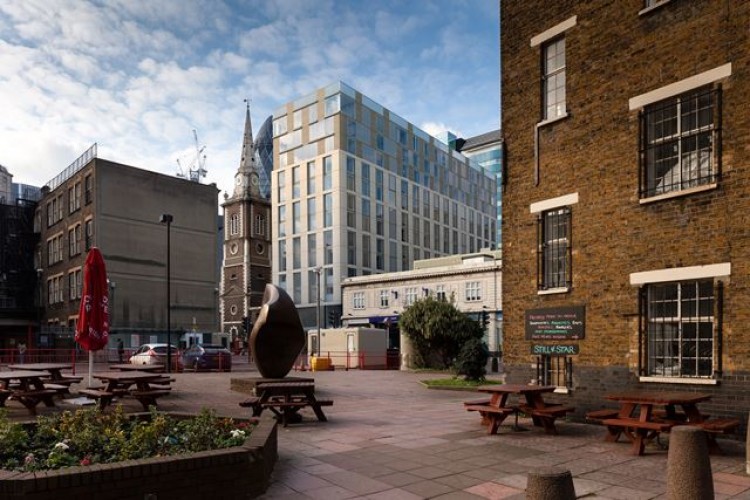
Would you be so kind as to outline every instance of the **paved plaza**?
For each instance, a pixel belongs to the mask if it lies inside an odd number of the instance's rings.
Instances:
[[[630,444],[604,442],[605,430],[599,426],[558,421],[559,436],[548,436],[538,429],[513,433],[506,422],[498,435],[488,436],[477,414],[463,410],[462,401],[476,397],[475,393],[426,389],[417,381],[442,375],[393,371],[352,371],[290,373],[314,377],[318,397],[334,399],[334,406],[325,408],[329,422],[318,422],[310,409],[303,410],[304,422],[279,429],[279,460],[274,470],[272,484],[263,499],[410,499],[429,498],[452,499],[480,499],[523,498],[528,470],[542,466],[558,466],[572,471],[577,495],[589,498],[631,499],[665,498],[667,452],[650,446],[645,456],[636,457],[629,454]],[[236,364],[233,373],[182,373],[174,375],[173,393],[159,402],[163,410],[193,411],[205,406],[215,408],[220,415],[248,416],[250,410],[237,406],[247,396],[230,390],[230,379],[258,376],[249,364]],[[720,439],[725,455],[711,457],[716,498],[750,498],[750,477],[745,474],[744,442]],[[138,411],[138,402],[125,400],[127,410]],[[521,419],[521,423],[531,428],[530,420]]]

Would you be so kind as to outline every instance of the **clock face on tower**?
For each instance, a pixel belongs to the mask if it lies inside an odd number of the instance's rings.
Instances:
[[[257,186],[259,181],[258,176],[258,174],[253,172],[253,173],[250,174],[250,181],[253,186]]]
[[[235,181],[237,185],[241,185],[242,181],[241,176],[236,176]]]

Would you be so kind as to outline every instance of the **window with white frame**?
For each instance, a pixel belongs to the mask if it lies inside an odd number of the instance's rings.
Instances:
[[[543,68],[542,86],[543,106],[543,120],[551,120],[566,115],[566,86],[565,37],[560,37],[546,43],[542,46]]]
[[[76,296],[77,290],[77,285],[76,276],[74,271],[68,273],[69,296],[69,300],[73,300],[77,298]]]
[[[379,292],[380,302],[380,308],[384,308],[389,306],[389,291],[387,290],[382,290]]]
[[[715,304],[722,302],[715,300],[716,293],[713,278],[687,281],[659,283],[645,285],[642,290],[642,300],[646,302],[642,308],[645,342],[646,375],[651,376],[694,378],[708,378],[715,374],[714,358],[716,329],[716,319]]]
[[[465,283],[465,300],[468,302],[477,301],[481,301],[481,285],[479,281],[471,281]]]
[[[561,207],[541,212],[538,219],[538,289],[542,290],[570,288],[571,284],[571,248],[569,243],[571,230],[571,212],[569,207]]]
[[[417,288],[415,287],[408,287],[410,288],[406,288],[405,303],[406,307],[415,303],[417,299]]]
[[[94,227],[92,219],[89,219],[84,222],[85,228],[85,248],[87,252],[94,244]]]
[[[720,97],[718,89],[706,86],[647,106],[642,110],[640,123],[642,142],[641,160],[640,191],[642,199],[670,192],[675,192],[703,185],[715,183],[718,177],[717,157],[718,144],[720,139],[718,122]]]
[[[261,236],[265,236],[267,231],[266,224],[266,220],[264,215],[259,214],[255,215],[254,222],[254,234]]]
[[[446,301],[447,299],[445,288],[445,285],[437,285],[435,291],[436,299],[440,301]]]
[[[356,309],[365,309],[365,296],[364,292],[355,292],[353,295],[353,308]]]
[[[239,226],[240,228],[239,219],[239,214],[235,213],[230,216],[229,227],[230,236],[231,235],[235,235],[239,234]]]

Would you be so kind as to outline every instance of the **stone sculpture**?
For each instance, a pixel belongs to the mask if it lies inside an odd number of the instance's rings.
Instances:
[[[266,378],[283,378],[290,372],[299,353],[305,345],[306,336],[295,305],[291,298],[283,289],[268,283],[265,288],[261,310],[250,335],[250,346],[255,359],[256,365],[261,375]]]

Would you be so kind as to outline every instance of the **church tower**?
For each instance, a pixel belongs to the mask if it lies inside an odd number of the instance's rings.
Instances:
[[[250,332],[245,329],[244,318],[248,318],[248,323],[254,322],[260,308],[266,283],[271,283],[271,214],[270,191],[268,184],[270,165],[263,164],[258,146],[267,142],[267,138],[258,137],[258,143],[254,143],[248,103],[240,164],[235,176],[234,190],[231,196],[226,192],[222,205],[224,213],[224,233],[220,304],[222,332],[229,334],[234,345],[247,339]],[[268,128],[263,124],[261,135]]]

